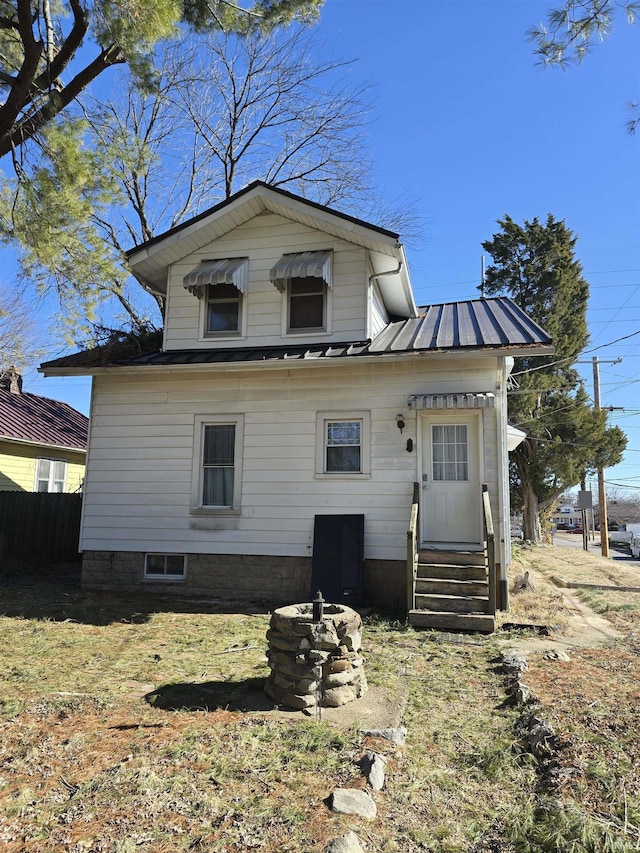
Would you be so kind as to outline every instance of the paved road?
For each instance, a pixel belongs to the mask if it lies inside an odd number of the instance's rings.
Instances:
[[[553,544],[557,546],[583,550],[583,538],[582,534],[574,534],[562,531],[557,531],[552,540]],[[633,559],[628,551],[619,551],[610,547],[610,558],[615,560],[626,561],[632,561]],[[597,532],[595,541],[589,540],[588,545],[588,552],[594,554],[601,555],[601,547],[599,533]]]

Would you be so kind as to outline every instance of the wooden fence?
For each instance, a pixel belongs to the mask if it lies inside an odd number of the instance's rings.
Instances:
[[[79,560],[78,548],[82,494],[32,493],[9,491],[0,491],[0,567],[15,566],[35,568]]]

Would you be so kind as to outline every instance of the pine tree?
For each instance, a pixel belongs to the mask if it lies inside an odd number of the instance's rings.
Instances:
[[[586,315],[590,287],[574,254],[576,238],[566,225],[549,214],[544,225],[536,218],[520,226],[508,216],[498,222],[501,230],[482,246],[494,258],[486,273],[485,293],[508,295],[551,335],[555,349],[553,356],[515,359],[508,408],[510,421],[527,432],[527,437],[511,456],[512,504],[522,507],[524,537],[534,542],[541,542],[542,536],[540,516],[562,493],[600,465],[609,466],[619,463],[626,444],[626,435],[617,427],[607,428],[606,411],[593,409],[573,363],[588,341]]]

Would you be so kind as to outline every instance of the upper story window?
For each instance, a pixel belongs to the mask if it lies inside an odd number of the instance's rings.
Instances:
[[[240,329],[242,293],[232,284],[209,284],[207,288],[207,295],[205,329],[205,334],[240,334]]]
[[[237,336],[242,333],[243,319],[243,302],[245,298],[248,274],[248,258],[228,258],[204,261],[199,264],[183,279],[184,287],[203,302],[203,313],[202,325],[204,337],[214,337]]]
[[[36,467],[35,489],[39,492],[56,492],[60,493],[64,491],[65,486],[67,462],[63,460],[37,458]]]
[[[288,286],[287,327],[288,331],[297,331],[309,329],[325,329],[326,323],[326,284],[323,279],[311,278],[291,278]]]
[[[283,321],[283,333],[302,333],[308,331],[329,331],[330,313],[329,309],[330,291],[332,283],[331,272],[332,252],[327,250],[285,254],[271,269],[270,280],[285,297]]]

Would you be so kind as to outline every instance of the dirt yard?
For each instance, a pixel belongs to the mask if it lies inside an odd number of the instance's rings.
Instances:
[[[0,697],[0,847],[7,853],[214,853],[301,853],[321,853],[332,838],[353,829],[367,853],[570,853],[616,853],[640,849],[640,758],[637,733],[640,727],[640,594],[616,591],[636,584],[640,563],[623,566],[591,555],[553,547],[521,550],[512,577],[529,572],[535,589],[512,597],[512,608],[493,637],[416,632],[399,621],[371,614],[365,619],[364,650],[370,693],[340,714],[325,713],[322,719],[273,708],[264,695],[267,613],[262,608],[236,609],[213,602],[196,606],[166,598],[154,600],[81,592],[75,578],[6,576],[0,588],[0,639],[3,649],[3,685]],[[526,749],[523,722],[526,710],[510,703],[499,655],[508,647],[527,654],[526,682],[538,699],[535,712],[551,723],[557,735],[553,781],[548,772],[551,760],[535,761]],[[357,762],[369,748],[387,758],[385,788],[372,794],[379,813],[374,821],[331,813],[326,798],[337,787],[365,787]],[[409,730],[405,747],[362,736],[364,727],[400,723]],[[615,589],[566,589],[557,584],[598,582]]]

